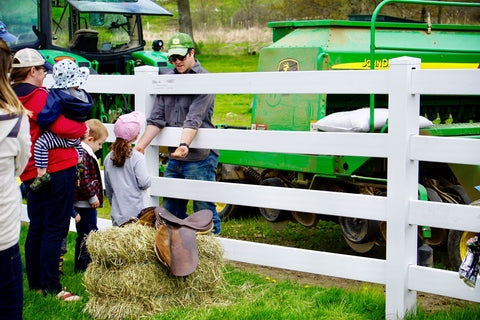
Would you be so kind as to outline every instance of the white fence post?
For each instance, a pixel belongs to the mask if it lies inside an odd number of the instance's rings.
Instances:
[[[406,312],[416,312],[416,291],[409,290],[407,286],[409,265],[416,265],[417,259],[416,253],[417,245],[417,226],[408,224],[409,202],[418,198],[418,161],[412,161],[409,157],[409,142],[411,134],[418,134],[419,128],[419,95],[412,94],[412,69],[420,67],[420,59],[405,57],[390,60],[389,93],[389,117],[388,148],[387,215],[386,286],[386,319],[404,318]]]
[[[151,112],[155,98],[155,95],[149,94],[147,91],[150,86],[149,81],[151,81],[152,76],[158,75],[158,68],[150,66],[135,67],[135,81],[137,88],[135,96],[135,111],[143,112],[148,119]],[[148,171],[152,177],[159,177],[159,150],[158,146],[150,146],[145,149],[145,158]],[[159,197],[155,196],[151,197],[152,204],[158,205],[159,201]],[[143,129],[141,134],[143,134]]]

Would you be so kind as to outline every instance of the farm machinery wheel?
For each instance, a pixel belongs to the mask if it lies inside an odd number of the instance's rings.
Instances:
[[[454,270],[459,270],[458,269],[466,255],[467,251],[466,242],[471,238],[479,234],[475,232],[452,230],[449,231],[448,238],[448,254],[450,262]],[[480,206],[480,200],[476,200],[469,205]]]
[[[345,217],[339,217],[339,224],[341,228],[344,238],[349,246],[355,251],[359,253],[365,253],[371,250],[374,246],[378,237],[380,236],[380,225],[381,221],[364,219]]]
[[[357,245],[363,244],[367,244],[367,247],[371,245],[370,249],[375,244],[375,240],[379,234],[380,226],[380,221],[354,218],[340,217],[339,220],[340,227],[345,238],[349,243],[353,243]],[[359,249],[359,246],[355,246],[354,250]]]
[[[461,264],[467,253],[466,242],[471,238],[477,235],[479,233],[470,232],[466,231],[450,230],[448,237],[448,253],[450,262],[454,270],[458,270]]]
[[[318,223],[320,219],[318,214],[313,213],[299,212],[292,212],[292,215],[295,220],[303,226],[310,228],[311,228],[315,227]]]
[[[449,230],[438,228],[432,228],[432,237],[426,241],[427,243],[434,246],[438,246],[444,243],[446,239],[447,244],[448,254],[450,262],[453,268],[458,270],[459,267],[466,255],[467,250],[466,245],[467,240],[476,235],[476,233],[465,231],[453,230]],[[427,188],[428,200],[432,201],[448,203],[472,205],[480,205],[480,200],[471,203],[470,199],[461,185],[449,185],[445,187],[441,187],[437,184],[433,183],[430,188]]]
[[[467,252],[466,243],[470,238],[476,235],[476,233],[466,231],[450,230],[448,234],[447,241],[448,254],[450,262],[453,268],[457,270],[465,257]],[[443,202],[470,205],[480,205],[480,199],[472,203],[462,186],[458,185],[449,185],[441,190],[439,194],[442,198]]]
[[[447,231],[446,229],[438,228],[431,228],[431,237],[426,239],[426,244],[433,246],[438,246],[442,245],[445,241],[447,237]],[[431,188],[426,188],[428,199],[428,201],[437,202],[443,202],[443,201],[438,192]],[[419,237],[423,240],[423,235],[422,228],[420,225],[418,228],[418,233]]]
[[[265,219],[269,222],[280,222],[285,220],[288,219],[288,212],[283,210],[266,208],[259,208],[260,212]],[[274,177],[270,178],[268,178],[262,181],[260,185],[279,187],[287,187],[283,181],[280,178]]]
[[[215,203],[217,212],[221,220],[225,220],[234,216],[238,212],[239,206],[230,204],[222,203]]]

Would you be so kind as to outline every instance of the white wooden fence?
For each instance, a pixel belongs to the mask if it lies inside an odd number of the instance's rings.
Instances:
[[[421,94],[480,95],[480,70],[420,70],[420,59],[404,57],[390,60],[390,70],[273,72],[185,75],[157,75],[157,69],[152,67],[138,67],[132,76],[90,76],[85,87],[87,91],[94,93],[100,92],[135,94],[136,110],[149,114],[156,94],[191,94],[204,93],[221,94],[282,93],[389,94],[389,134],[353,133],[331,133],[201,129],[191,147],[304,154],[330,154],[388,158],[388,197],[228,183],[171,179],[158,177],[158,146],[176,146],[180,140],[181,128],[165,128],[155,139],[145,153],[153,181],[150,193],[156,199],[164,196],[251,206],[272,208],[387,221],[387,237],[386,260],[369,258],[292,248],[221,238],[228,259],[243,262],[386,285],[386,319],[403,318],[408,311],[416,312],[416,291],[480,302],[480,285],[473,289],[465,285],[456,272],[417,266],[417,225],[480,232],[480,207],[418,201],[418,161],[442,162],[480,165],[480,140],[463,138],[420,136],[418,127],[419,99]],[[110,133],[109,142],[114,140],[113,125],[107,125]],[[109,221],[99,221],[100,228],[111,225]]]

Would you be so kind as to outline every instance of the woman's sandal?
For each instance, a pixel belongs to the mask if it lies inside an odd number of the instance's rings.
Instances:
[[[66,288],[63,289],[65,290],[63,290],[57,294],[57,299],[60,299],[64,301],[69,302],[77,301],[81,299],[81,297],[75,295],[69,292],[65,291]]]

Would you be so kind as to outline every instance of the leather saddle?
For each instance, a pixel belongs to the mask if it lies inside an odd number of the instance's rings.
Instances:
[[[155,227],[156,217],[155,218],[155,213],[154,211],[156,207],[155,206],[151,206],[143,209],[142,210],[137,216],[138,217],[133,217],[131,218],[119,225],[119,227],[122,227],[128,224],[133,223],[137,223],[153,227]]]
[[[153,211],[155,218],[155,226],[157,229],[154,248],[158,259],[169,268],[172,274],[176,276],[186,276],[194,272],[198,264],[198,252],[196,240],[196,234],[205,234],[211,231],[213,227],[213,223],[212,219],[213,215],[212,211],[207,209],[196,212],[184,219],[178,218],[162,207],[155,207]],[[152,212],[151,208],[143,213],[143,219],[139,218],[139,223],[149,224],[152,222],[151,218]]]

